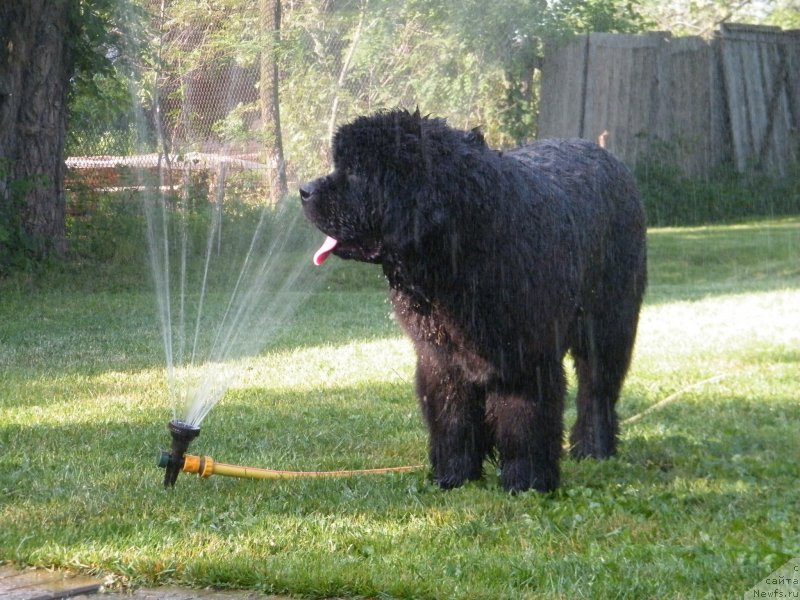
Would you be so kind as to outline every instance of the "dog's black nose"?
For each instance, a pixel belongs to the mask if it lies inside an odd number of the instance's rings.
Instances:
[[[309,182],[300,186],[299,191],[302,202],[306,202],[314,193],[314,187],[313,182]]]

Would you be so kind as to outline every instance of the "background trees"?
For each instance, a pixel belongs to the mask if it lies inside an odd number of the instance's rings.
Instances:
[[[68,104],[82,107],[84,113],[102,113],[104,119],[114,119],[114,111],[104,104],[98,85],[105,77],[115,78],[115,68],[121,67],[135,33],[129,25],[136,21],[126,0],[27,0],[23,2],[3,2],[0,6],[0,270],[29,259],[63,255],[66,249],[64,167],[64,150],[67,133]]]
[[[436,0],[329,0],[325,1],[225,0],[203,3],[176,0],[159,6],[159,83],[165,128],[188,147],[223,148],[248,155],[260,154],[270,169],[285,164],[289,181],[323,169],[328,159],[328,143],[337,124],[357,114],[399,105],[447,116],[456,126],[482,126],[492,144],[513,145],[535,136],[535,119],[538,103],[536,85],[543,40],[577,31],[636,31],[643,26],[633,4],[610,0],[548,2],[544,0],[519,0],[492,4],[477,0],[453,3]]]
[[[725,22],[735,22],[772,25],[790,29],[800,27],[800,0],[674,0],[666,4],[660,0],[641,0],[640,9],[655,29],[671,32],[676,35],[711,35],[718,25]]]
[[[719,21],[734,19],[800,27],[800,0],[706,0],[663,4],[654,0],[509,0],[502,2],[423,0],[29,0],[0,3],[0,268],[28,258],[64,254],[66,247],[63,155],[116,155],[158,150],[165,158],[192,150],[239,155],[266,165],[271,197],[284,195],[290,183],[327,169],[329,140],[337,124],[357,114],[400,105],[443,116],[459,127],[481,126],[492,145],[511,146],[536,136],[539,68],[544,41],[586,31],[634,32],[657,28],[683,33],[710,33]]]
[[[40,255],[63,253],[65,240],[64,217],[65,205],[63,184],[64,170],[62,152],[66,130],[66,112],[68,85],[75,61],[75,47],[67,41],[75,35],[69,0],[5,2],[0,6],[0,150],[0,262],[11,260],[6,255],[21,249]]]

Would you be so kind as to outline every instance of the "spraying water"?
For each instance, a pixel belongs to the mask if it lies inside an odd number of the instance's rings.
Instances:
[[[227,239],[220,234],[225,212],[221,195],[209,208],[205,244],[199,252],[191,252],[193,232],[189,230],[192,215],[183,214],[180,205],[174,207],[165,193],[150,192],[145,199],[149,252],[166,361],[166,370],[173,418],[197,427],[222,397],[238,374],[237,359],[255,354],[285,328],[296,310],[319,282],[323,274],[313,272],[308,257],[312,254],[313,238],[305,242],[300,212],[288,202],[263,207],[249,216],[254,223],[234,222]],[[242,249],[242,239],[249,240]]]
[[[287,327],[297,309],[325,275],[314,270],[309,259],[318,240],[311,227],[305,224],[299,206],[291,196],[274,203],[254,200],[235,193],[238,188],[229,184],[228,164],[233,162],[222,152],[201,161],[192,155],[181,156],[158,153],[156,181],[139,180],[146,220],[148,253],[166,362],[166,376],[173,421],[197,428],[237,377],[240,369],[238,359],[256,354]],[[147,118],[140,110],[136,117],[140,140],[147,140],[150,127]],[[194,186],[200,174],[212,180],[208,192],[198,192]],[[171,184],[178,166],[183,170],[182,182],[177,186]],[[235,176],[253,175],[240,170]],[[247,163],[251,170],[258,165]]]
[[[241,374],[245,357],[255,356],[290,325],[297,310],[327,274],[314,269],[310,259],[319,241],[317,232],[304,219],[295,195],[275,192],[276,173],[282,176],[280,190],[286,187],[283,153],[276,157],[271,151],[269,123],[274,120],[265,95],[258,96],[260,86],[269,83],[269,68],[256,75],[253,66],[275,58],[268,49],[277,32],[266,24],[260,32],[242,31],[243,39],[261,41],[253,46],[233,45],[234,54],[242,48],[256,48],[237,62],[224,59],[211,71],[201,53],[191,58],[184,43],[199,44],[203,36],[183,37],[188,30],[167,27],[167,3],[152,2],[148,10],[150,16],[148,46],[136,49],[130,64],[131,103],[136,140],[128,164],[136,167],[133,172],[146,219],[147,248],[164,353],[168,401],[173,413],[168,427],[172,438],[171,462],[164,480],[166,487],[174,485],[184,453],[200,431],[200,425]],[[212,71],[227,78],[211,87],[207,78]],[[261,121],[253,120],[255,105]]]

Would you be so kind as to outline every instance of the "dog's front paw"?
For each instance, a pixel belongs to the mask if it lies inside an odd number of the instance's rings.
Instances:
[[[520,459],[508,462],[502,466],[501,481],[504,488],[508,491],[513,493],[522,492],[533,489],[539,492],[546,493],[554,491],[559,485],[559,474],[558,465],[536,468],[532,461]]]

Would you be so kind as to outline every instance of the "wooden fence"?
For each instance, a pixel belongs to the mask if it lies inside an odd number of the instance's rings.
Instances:
[[[724,24],[710,41],[695,37],[674,38],[668,33],[651,33],[643,35],[586,34],[559,46],[547,48],[543,68],[539,137],[580,137],[602,141],[606,147],[632,166],[644,160],[670,161],[688,176],[704,177],[721,165],[731,164],[739,171],[760,170],[783,177],[800,162],[800,31],[786,31],[771,27]]]

